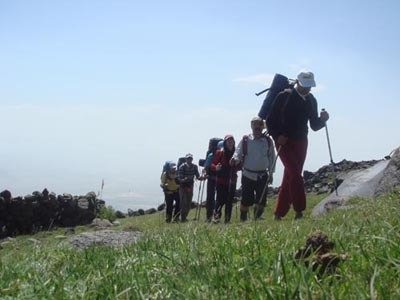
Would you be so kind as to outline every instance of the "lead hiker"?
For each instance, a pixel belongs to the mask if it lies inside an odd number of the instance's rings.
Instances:
[[[242,164],[242,197],[240,209],[240,221],[246,221],[249,207],[255,204],[254,209],[254,220],[260,219],[267,201],[267,194],[264,190],[268,183],[272,183],[272,177],[274,170],[273,162],[275,158],[275,151],[271,138],[263,133],[265,126],[263,120],[259,117],[254,117],[251,121],[252,134],[244,136],[238,145],[230,162],[232,166]]]
[[[302,171],[307,152],[308,138],[308,122],[310,122],[310,127],[315,131],[319,130],[324,127],[325,123],[329,118],[329,114],[323,109],[318,117],[317,101],[310,92],[312,87],[316,86],[313,72],[300,72],[293,88],[284,90],[276,96],[269,118],[269,133],[273,136],[275,143],[279,150],[278,154],[284,166],[284,173],[281,186],[279,191],[278,198],[274,212],[276,220],[279,220],[287,214],[292,203],[295,213],[295,219],[302,218],[306,205],[306,198],[304,188],[304,182],[302,176]]]
[[[214,221],[219,222],[221,215],[223,206],[225,205],[225,223],[229,223],[231,218],[232,206],[234,195],[236,188],[237,174],[238,168],[235,166],[231,166],[229,163],[234,153],[235,149],[235,141],[233,135],[226,135],[224,138],[222,149],[218,149],[215,153],[212,160],[211,165],[211,170],[216,173],[216,190],[217,194],[216,201],[216,205],[214,215]]]
[[[160,185],[163,190],[165,195],[166,213],[166,222],[169,223],[172,221],[172,215],[174,221],[177,222],[179,218],[180,213],[179,184],[177,179],[176,164],[169,161],[165,163],[161,177],[161,183]],[[173,210],[175,201],[175,210]]]
[[[181,220],[182,222],[186,222],[188,213],[189,213],[193,196],[193,192],[194,178],[199,180],[203,180],[203,177],[200,176],[197,165],[193,164],[193,155],[189,153],[185,156],[186,162],[181,165],[178,170],[178,177],[180,184],[179,192],[180,196]]]

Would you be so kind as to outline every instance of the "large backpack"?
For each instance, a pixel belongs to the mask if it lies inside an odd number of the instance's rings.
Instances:
[[[214,137],[209,140],[209,144],[208,149],[206,153],[205,161],[207,161],[208,158],[210,154],[215,154],[216,150],[218,149],[218,145],[222,142],[223,142],[223,139],[221,138]],[[206,167],[206,173],[210,175],[212,172],[210,168],[208,167]]]
[[[221,138],[214,137],[209,140],[209,144],[208,149],[206,155],[206,160],[210,153],[215,153],[215,152],[218,148],[218,143],[224,140]]]
[[[293,88],[295,81],[289,79],[285,76],[280,74],[275,74],[272,82],[270,88],[263,90],[268,92],[259,111],[258,116],[266,121],[267,126],[267,130],[269,126],[269,117],[271,113],[273,105],[277,95],[281,92],[287,89]],[[260,95],[262,93],[256,95]]]
[[[163,173],[166,172],[168,175],[169,170],[170,170],[172,165],[175,165],[175,163],[171,161],[166,161],[163,166],[163,167],[160,178],[162,178]]]
[[[177,169],[178,171],[182,164],[184,164],[186,162],[186,158],[184,157],[180,157],[178,160],[177,167]]]

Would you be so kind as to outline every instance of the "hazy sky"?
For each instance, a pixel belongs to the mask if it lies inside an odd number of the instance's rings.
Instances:
[[[289,1],[55,1],[0,1],[0,190],[7,188],[15,195],[24,195],[45,187],[59,194],[65,192],[76,194],[99,190],[103,177],[105,182],[103,198],[110,204],[121,209],[154,206],[164,200],[159,184],[159,177],[164,160],[175,160],[189,152],[193,153],[196,162],[205,155],[209,138],[232,133],[237,140],[250,131],[250,118],[257,114],[263,99],[253,94],[268,87],[274,73],[282,73],[293,79],[301,69],[314,71],[318,87],[313,90],[321,108],[325,107],[332,117],[328,122],[334,161],[380,159],[400,145],[399,122],[398,72],[400,68],[400,1],[394,1]],[[313,171],[330,162],[325,130],[309,133],[309,149],[305,169]],[[274,185],[280,185],[282,167],[279,163]]]

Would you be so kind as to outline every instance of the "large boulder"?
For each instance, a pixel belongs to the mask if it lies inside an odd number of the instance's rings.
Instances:
[[[389,162],[387,166],[383,172],[382,177],[379,181],[376,189],[375,190],[375,197],[385,193],[392,191],[396,187],[400,186],[400,147],[393,151],[392,155]]]
[[[337,189],[337,193],[334,191],[327,197],[320,202],[312,211],[312,215],[315,216],[336,208],[347,208],[346,204],[349,199],[356,196],[365,197],[375,197],[383,193],[388,192],[400,186],[400,147],[394,151],[392,156],[376,162],[371,167],[349,171],[346,175],[341,174],[343,181]]]

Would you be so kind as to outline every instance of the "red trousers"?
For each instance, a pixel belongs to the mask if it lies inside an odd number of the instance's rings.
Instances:
[[[289,210],[292,203],[295,212],[302,212],[306,207],[306,198],[304,188],[304,183],[302,175],[303,166],[306,158],[308,142],[307,140],[297,141],[293,141],[289,140],[281,149],[279,152],[279,156],[284,166],[284,173],[274,213],[283,218]]]

